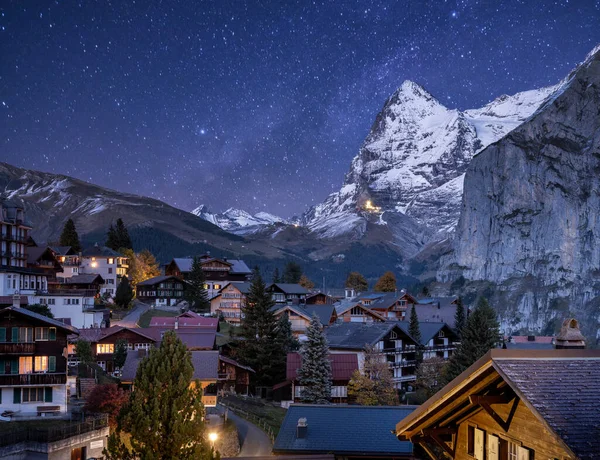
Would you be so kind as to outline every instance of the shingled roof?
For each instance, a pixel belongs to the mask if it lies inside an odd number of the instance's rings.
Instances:
[[[333,453],[337,456],[382,456],[393,457],[397,459],[412,458],[413,445],[407,441],[399,442],[392,433],[396,423],[414,410],[414,406],[369,406],[311,405],[294,404],[289,407],[273,448],[274,454]],[[306,418],[308,428],[304,438],[297,437],[297,426],[299,418]]]
[[[345,322],[333,325],[325,329],[325,334],[331,349],[343,349],[360,350],[364,349],[365,344],[374,345],[385,337],[388,333],[394,329],[404,337],[411,340],[414,340],[398,326],[398,322],[381,322],[363,323]]]
[[[358,359],[356,353],[336,353],[328,355],[331,363],[332,375],[332,380],[337,381],[349,381],[351,378],[355,370],[358,370]],[[297,379],[297,372],[302,364],[302,356],[298,353],[288,353],[286,365],[286,380],[293,381]]]

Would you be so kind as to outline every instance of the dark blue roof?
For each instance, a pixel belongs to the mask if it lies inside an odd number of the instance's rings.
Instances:
[[[414,410],[415,406],[377,406],[309,405],[296,404],[289,407],[273,448],[274,454],[287,453],[291,454],[312,453],[334,453],[335,455],[370,456],[386,454],[401,458],[405,456],[412,458],[413,445],[407,441],[399,441],[393,433],[396,424]],[[297,425],[299,418],[307,418],[307,436],[301,439],[297,438]]]

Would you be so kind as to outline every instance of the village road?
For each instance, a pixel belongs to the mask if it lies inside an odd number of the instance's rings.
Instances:
[[[270,438],[259,427],[238,416],[230,410],[228,412],[228,418],[237,426],[241,448],[239,455],[241,457],[272,456],[272,446]],[[223,408],[219,407],[219,411],[223,412]]]
[[[134,302],[134,306],[131,312],[126,315],[122,320],[111,322],[111,325],[132,328],[138,327],[138,322],[142,314],[143,314],[149,309],[149,305],[143,303],[136,300]]]

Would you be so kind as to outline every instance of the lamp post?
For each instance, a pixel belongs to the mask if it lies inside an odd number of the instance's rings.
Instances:
[[[213,449],[214,449],[216,440],[217,440],[218,436],[219,435],[215,432],[211,432],[210,434],[209,432],[209,440],[211,441]]]

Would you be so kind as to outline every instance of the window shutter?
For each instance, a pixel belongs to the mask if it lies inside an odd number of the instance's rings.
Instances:
[[[6,329],[5,327],[1,327],[0,330],[0,342],[6,342]]]
[[[6,364],[4,359],[0,359],[0,375],[4,375],[5,374]]]
[[[56,340],[56,328],[50,328],[49,331],[49,340],[53,341]]]
[[[492,435],[488,435],[488,460],[499,460],[499,438],[496,436]]]
[[[44,397],[45,402],[52,402],[52,387],[45,387],[45,399]]]
[[[529,460],[530,458],[530,453],[529,449],[524,448],[520,446],[518,446],[518,460]]]
[[[13,403],[16,404],[20,404],[21,402],[21,388],[14,388],[13,391]]]
[[[11,374],[19,374],[19,364],[17,359],[13,359],[12,361],[11,359]]]
[[[475,448],[474,457],[478,460],[484,460],[484,437],[485,433],[484,431],[479,429],[475,429]]]
[[[17,343],[19,338],[19,328],[17,327],[12,327],[12,341],[13,343]]]
[[[48,367],[49,372],[55,372],[56,370],[56,356],[49,356]]]

